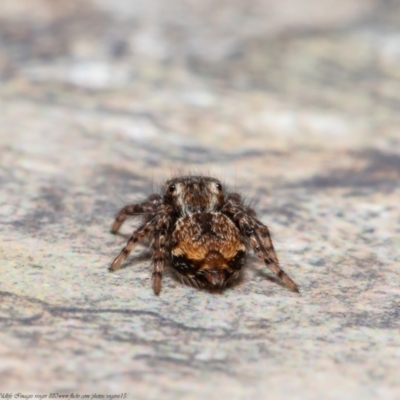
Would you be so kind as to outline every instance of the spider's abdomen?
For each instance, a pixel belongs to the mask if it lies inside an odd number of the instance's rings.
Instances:
[[[172,234],[172,242],[171,255],[173,267],[182,278],[197,286],[211,288],[222,288],[231,280],[237,277],[244,263],[246,252],[245,246],[238,230],[234,223],[226,215],[217,212],[213,213],[197,213],[185,216],[179,219]]]

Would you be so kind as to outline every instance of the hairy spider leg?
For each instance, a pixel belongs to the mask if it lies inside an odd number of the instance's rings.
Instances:
[[[272,272],[290,289],[295,292],[299,292],[299,289],[292,279],[281,269],[272,241],[268,228],[252,215],[256,215],[252,209],[246,210],[241,202],[240,194],[233,193],[227,197],[227,202],[223,209],[223,210],[231,215],[235,223],[237,224],[243,235],[247,236],[251,247],[259,259],[261,259]],[[259,234],[260,234],[263,240],[261,240]]]
[[[264,243],[257,232],[260,229],[256,229],[253,234],[249,237],[251,246],[255,253],[267,266],[277,277],[281,279],[284,284],[294,292],[300,292],[297,286],[291,278],[281,269],[276,253],[272,244],[271,238],[267,227],[265,226],[268,236],[264,236],[266,234],[264,230],[263,234]]]
[[[158,295],[161,289],[162,276],[165,260],[168,229],[170,225],[171,221],[170,210],[166,209],[158,214],[153,223],[155,226],[155,236],[153,244],[154,253],[153,258],[154,270],[153,268],[152,279],[153,289],[154,293]]]
[[[163,198],[159,195],[151,195],[147,200],[137,204],[128,205],[122,208],[118,213],[112,226],[111,231],[113,234],[117,233],[123,223],[127,218],[137,216],[151,214],[155,212],[157,208],[160,204]]]
[[[125,246],[114,260],[109,269],[110,272],[115,271],[120,267],[120,265],[128,256],[137,243],[144,238],[149,235],[153,227],[153,225],[151,221],[145,223],[133,232],[131,236],[128,240]]]

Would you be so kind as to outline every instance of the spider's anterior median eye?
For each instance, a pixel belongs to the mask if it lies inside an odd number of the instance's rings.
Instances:
[[[218,190],[222,190],[222,185],[220,183],[216,183],[216,187]]]
[[[173,193],[174,192],[176,188],[175,184],[171,184],[168,189],[170,193]]]

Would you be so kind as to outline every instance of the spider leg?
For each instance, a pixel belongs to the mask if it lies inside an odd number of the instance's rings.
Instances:
[[[159,214],[155,223],[155,235],[153,244],[154,254],[153,259],[154,267],[152,275],[152,284],[154,293],[158,295],[161,289],[162,275],[164,267],[166,252],[166,245],[167,241],[168,229],[170,222],[170,216],[167,211]]]
[[[155,212],[156,208],[159,206],[162,201],[162,196],[155,194],[153,194],[146,200],[140,203],[128,205],[124,207],[120,210],[116,216],[113,224],[111,229],[111,233],[117,233],[123,223],[127,218],[138,215],[150,214]]]
[[[152,282],[153,290],[155,294],[159,294],[161,287],[162,275],[165,259],[165,234],[159,231],[156,235],[154,242],[154,257],[153,259],[154,267],[152,275]]]
[[[139,241],[148,236],[151,231],[153,227],[152,220],[142,225],[136,230],[132,234],[124,248],[123,248],[119,254],[114,260],[109,268],[110,272],[117,270],[122,262],[126,259],[134,247]]]
[[[255,212],[251,209],[246,209],[241,202],[240,194],[232,193],[228,195],[226,204],[222,210],[222,212],[227,213],[238,226],[242,234],[248,238],[250,245],[255,253],[279,279],[280,278],[285,285],[293,291],[300,292],[297,286],[293,281],[281,268],[274,248],[268,228],[255,218]]]
[[[297,286],[291,278],[281,268],[274,248],[272,242],[269,232],[268,228],[264,225],[262,231],[257,227],[253,233],[249,235],[249,241],[251,246],[255,253],[267,266],[277,277],[281,279],[284,284],[294,292],[300,292]],[[264,241],[259,236],[260,233]]]
[[[268,250],[268,249],[272,249],[276,257],[275,251],[272,242],[271,236],[268,227],[262,223],[258,220],[255,220],[256,225],[255,229],[261,239],[263,240],[265,248]]]

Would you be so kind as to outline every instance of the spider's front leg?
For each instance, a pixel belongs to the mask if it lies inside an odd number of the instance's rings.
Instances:
[[[255,212],[251,209],[247,209],[244,207],[240,197],[237,193],[233,193],[227,196],[227,202],[223,209],[223,211],[229,214],[239,228],[242,234],[248,238],[250,245],[255,253],[279,279],[280,278],[285,285],[293,291],[300,292],[297,286],[293,281],[280,267],[279,263],[272,241],[268,227],[255,218]]]
[[[157,194],[153,194],[144,201],[140,203],[128,205],[122,208],[118,213],[113,224],[111,229],[111,233],[117,233],[123,223],[127,218],[136,216],[145,215],[149,214],[154,213],[157,208],[162,202],[162,196]]]

